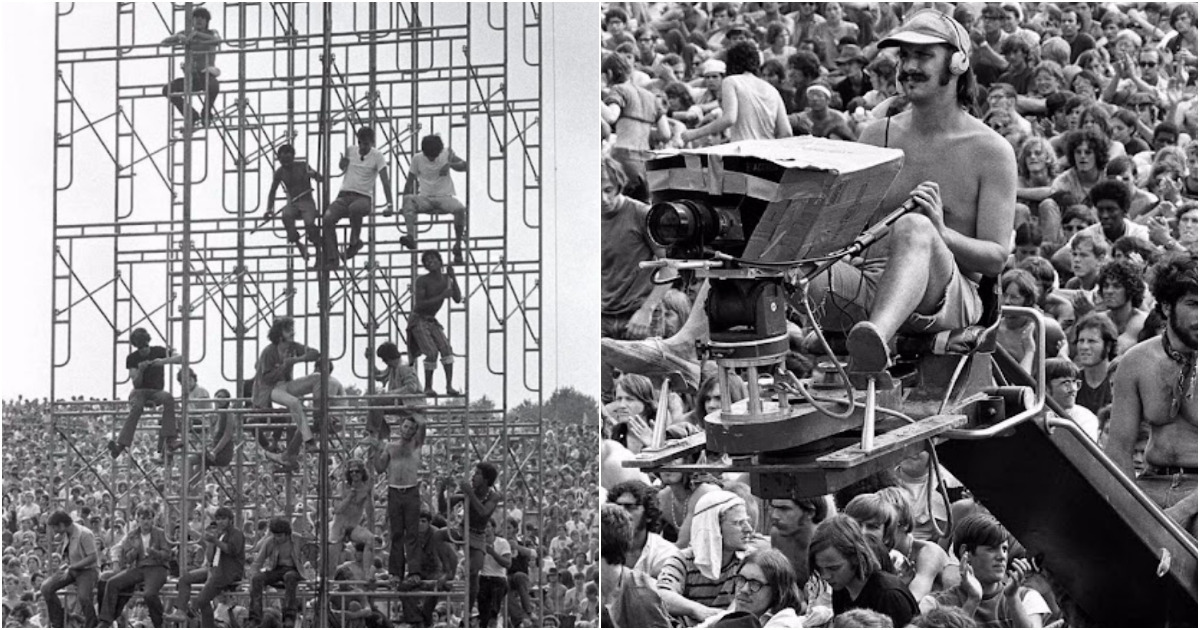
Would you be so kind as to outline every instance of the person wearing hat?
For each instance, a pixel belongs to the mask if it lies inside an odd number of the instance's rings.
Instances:
[[[871,84],[864,74],[864,69],[869,62],[859,46],[852,44],[843,45],[840,53],[835,62],[839,73],[844,77],[834,86],[834,90],[840,97],[848,111],[852,102],[868,93],[871,89]]]
[[[768,83],[757,76],[760,54],[756,46],[748,41],[736,43],[726,51],[726,63],[729,75],[721,82],[721,116],[697,129],[683,131],[681,137],[682,141],[687,142],[729,130],[731,142],[756,139],[773,139],[791,136],[791,129],[788,123],[785,105],[778,91]]]
[[[894,223],[887,236],[869,250],[861,266],[840,262],[813,280],[808,291],[819,307],[820,324],[827,330],[846,330],[852,371],[871,373],[884,371],[891,363],[888,344],[899,330],[929,334],[976,325],[983,311],[977,284],[983,276],[998,276],[1004,267],[1011,242],[1017,181],[1016,161],[1011,145],[967,111],[974,102],[974,78],[969,63],[971,43],[964,27],[935,9],[916,11],[893,34],[880,41],[879,48],[899,48],[898,86],[913,106],[908,111],[868,124],[859,142],[904,151],[904,165],[884,197],[876,218],[906,204],[913,209]],[[837,308],[824,307],[832,299]]]

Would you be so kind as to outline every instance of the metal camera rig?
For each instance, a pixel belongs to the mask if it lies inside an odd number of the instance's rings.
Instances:
[[[808,137],[764,142],[748,142],[660,155],[646,164],[653,204],[646,221],[650,235],[669,255],[648,265],[693,275],[708,284],[696,296],[707,318],[706,334],[696,335],[697,356],[715,362],[721,386],[721,408],[703,419],[703,433],[663,443],[665,416],[657,419],[654,444],[623,465],[649,471],[749,473],[752,494],[763,499],[799,499],[832,493],[900,463],[902,459],[925,448],[931,455],[931,478],[947,468],[1023,545],[1069,594],[1075,620],[1110,625],[1195,627],[1197,608],[1197,541],[1156,506],[1045,393],[1045,329],[1041,314],[1032,308],[1000,307],[997,278],[984,278],[978,287],[985,311],[977,326],[930,335],[897,335],[894,366],[885,372],[856,374],[845,369],[835,336],[819,330],[807,292],[809,282],[838,261],[858,255],[911,207],[880,208],[882,198],[902,167],[901,151]],[[789,307],[806,319],[825,358],[811,378],[797,379],[783,367],[790,348],[786,317]],[[1029,374],[995,340],[1002,315],[1034,322],[1034,370]],[[688,361],[673,357],[644,362],[666,387],[683,382],[673,371]],[[748,398],[733,403],[728,382],[735,369],[747,374]],[[693,339],[672,339],[625,358],[668,354]],[[705,450],[729,455],[715,460],[695,457]]]

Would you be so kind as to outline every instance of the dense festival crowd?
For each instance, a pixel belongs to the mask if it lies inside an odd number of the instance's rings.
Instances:
[[[179,482],[155,457],[153,435],[138,435],[129,451],[142,469],[92,459],[93,471],[84,470],[80,457],[102,452],[111,434],[111,402],[72,400],[70,409],[80,415],[60,419],[50,434],[50,401],[18,398],[3,405],[3,554],[5,627],[52,627],[43,585],[60,571],[71,531],[60,535],[49,521],[59,511],[93,535],[101,584],[129,566],[126,541],[139,531],[139,515],[145,508],[148,528],[162,528],[170,511],[169,556],[164,556],[165,573],[173,583],[178,577],[179,501],[170,495]],[[504,614],[510,626],[596,626],[598,617],[597,563],[598,521],[595,505],[598,466],[595,449],[584,446],[593,439],[592,420],[554,415],[545,419],[545,448],[538,454],[534,441],[512,438],[513,457],[532,466],[544,465],[540,497],[533,478],[513,480],[492,520],[499,559],[481,578],[492,599],[479,604],[484,627]],[[470,465],[470,445],[460,435],[441,437],[430,431],[421,482],[422,514],[430,529],[419,537],[444,559],[419,581],[389,582],[385,484],[374,486],[373,575],[359,570],[364,550],[346,546],[339,561],[331,560],[331,577],[352,584],[334,587],[329,622],[352,627],[453,627],[463,614],[460,602],[449,606],[445,597],[424,598],[414,607],[349,595],[338,597],[337,590],[354,590],[353,581],[378,581],[373,590],[442,590],[464,580],[462,507],[447,500]],[[250,446],[256,429],[247,429],[240,503],[233,470],[210,468],[206,480],[193,486],[186,547],[189,569],[207,565],[205,535],[224,507],[232,513],[241,505],[240,532],[245,543],[246,583],[251,581],[256,553],[285,524],[297,550],[298,583],[314,586],[318,570],[315,471],[290,478],[265,471]],[[221,627],[278,624],[289,611],[279,601],[268,599],[256,617],[243,597],[229,596],[215,601],[211,622]],[[173,603],[151,605],[135,597],[113,618],[104,618],[103,595],[99,589],[94,598],[101,622],[129,627],[162,627],[164,606],[169,624]],[[340,441],[351,437],[343,432],[332,434],[332,475],[343,478],[348,467],[366,458],[366,446]],[[65,623],[77,627],[97,621],[67,598]],[[306,625],[313,625],[313,603],[301,589],[297,605]],[[477,446],[495,439],[482,429],[471,431]],[[331,520],[341,485],[331,484]],[[355,422],[357,411],[338,412],[340,422]],[[195,444],[201,442],[200,421],[193,423]],[[297,503],[285,507],[288,495]]]
[[[606,3],[602,9],[602,327],[605,367],[602,464],[602,594],[614,626],[921,627],[1020,626],[1085,623],[1060,608],[1048,578],[1000,523],[925,452],[834,497],[764,500],[752,494],[744,474],[643,473],[620,465],[653,444],[694,435],[725,398],[735,403],[747,398],[746,383],[734,376],[724,392],[711,362],[698,360],[695,346],[704,334],[707,283],[639,265],[669,255],[647,232],[650,197],[645,164],[657,151],[807,135],[904,149],[903,182],[888,210],[910,197],[919,208],[892,229],[905,236],[887,244],[903,272],[856,272],[887,298],[916,294],[900,316],[894,304],[867,304],[862,321],[834,331],[818,314],[821,329],[863,373],[888,367],[898,323],[946,305],[961,273],[971,273],[968,290],[980,292],[978,278],[993,277],[1001,305],[1035,308],[1045,327],[1044,367],[1035,361],[1034,322],[1004,315],[995,328],[996,342],[1030,375],[1044,369],[1048,398],[1166,513],[1196,535],[1197,12],[1194,3],[715,3]],[[787,371],[807,378],[823,355],[810,317],[791,311]],[[927,279],[941,275],[948,297],[918,303]],[[724,456],[704,451],[675,464],[711,463]],[[664,373],[683,375],[663,394]],[[959,333],[971,321],[930,329]],[[952,225],[966,205],[972,220]],[[868,268],[861,259],[837,264]],[[963,180],[978,188],[964,196]],[[944,280],[946,264],[959,270]]]

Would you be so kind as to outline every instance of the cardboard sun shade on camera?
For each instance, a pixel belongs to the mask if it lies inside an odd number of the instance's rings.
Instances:
[[[656,197],[663,191],[742,196],[769,202],[753,233],[748,236],[743,258],[764,262],[778,262],[822,256],[850,244],[869,223],[902,166],[904,156],[901,150],[807,136],[776,140],[747,141],[660,154],[647,164],[647,184]]]

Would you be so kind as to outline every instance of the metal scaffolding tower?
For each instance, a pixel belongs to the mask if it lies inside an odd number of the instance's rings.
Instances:
[[[233,415],[241,417],[234,465],[201,473],[237,505],[238,526],[246,510],[290,515],[297,500],[313,512],[320,552],[319,615],[327,611],[326,528],[333,454],[350,455],[362,427],[359,408],[376,393],[365,354],[387,339],[403,346],[419,256],[397,242],[405,232],[403,216],[382,217],[382,199],[365,223],[370,248],[337,271],[309,271],[286,239],[279,218],[263,216],[278,147],[290,142],[301,159],[328,176],[362,124],[376,129],[378,149],[387,157],[397,212],[411,157],[419,151],[421,137],[435,132],[469,165],[466,174],[455,174],[458,196],[468,208],[463,264],[456,266],[465,301],[445,306],[440,316],[455,350],[462,396],[429,404],[429,441],[464,468],[480,458],[502,463],[499,486],[541,506],[542,418],[514,418],[504,411],[521,398],[542,402],[542,195],[543,28],[540,4],[395,3],[391,4],[222,3],[207,6],[224,41],[216,59],[220,84],[210,123],[200,129],[176,114],[163,91],[196,51],[159,43],[190,25],[194,4],[57,4],[55,43],[54,243],[51,420],[64,455],[79,463],[77,475],[94,474],[105,484],[128,461],[162,498],[166,518],[184,532],[194,503],[186,455],[201,449],[213,400],[189,400],[189,391],[177,392],[183,452],[158,468],[80,449],[77,436],[96,415],[110,431],[128,412],[128,404],[65,401],[85,383],[111,382],[111,400],[123,400],[131,386],[123,367],[129,332],[139,326],[184,356],[178,370],[220,380],[234,395]],[[312,410],[315,418],[340,417],[340,437],[322,438],[313,496],[292,497],[293,479],[273,505],[261,505],[265,492],[246,492],[261,482],[261,455],[253,437],[287,414],[249,409],[239,391],[252,374],[274,316],[295,317],[297,337],[369,385],[363,396],[322,397]],[[421,215],[420,248],[449,252],[454,233],[446,218]],[[320,212],[334,196],[325,182],[317,188]],[[485,395],[494,408],[468,407],[468,401]],[[142,433],[153,431],[155,414],[145,414]],[[187,98],[197,106],[203,95],[189,92]]]

